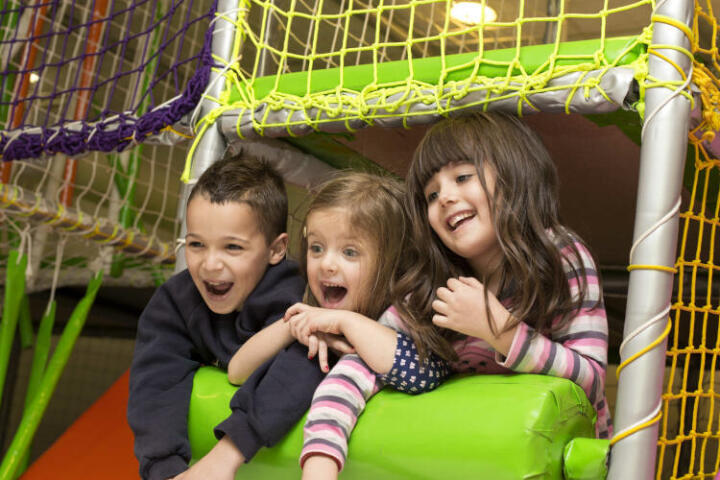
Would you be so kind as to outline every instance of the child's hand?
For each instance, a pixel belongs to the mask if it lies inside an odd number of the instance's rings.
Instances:
[[[296,332],[306,339],[311,333],[320,332],[341,335],[341,316],[337,310],[314,307],[301,303],[296,303],[287,310],[284,316],[284,321],[291,323],[291,331]],[[297,339],[304,343],[299,336],[295,335]]]
[[[432,306],[436,313],[432,319],[433,323],[440,327],[450,329],[469,336],[480,338],[492,344],[495,337],[491,331],[486,313],[484,290],[484,285],[475,278],[471,277],[449,278],[446,287],[438,287]],[[488,299],[497,331],[501,331],[508,319],[510,314],[502,305],[492,293],[488,291]]]
[[[329,370],[328,359],[328,348],[340,354],[349,353],[355,353],[354,349],[341,334],[339,311],[309,306],[302,303],[297,303],[288,309],[284,316],[284,321],[290,325],[290,332],[298,341],[308,347],[308,358],[313,358],[317,355],[321,369],[326,372]]]
[[[317,332],[308,336],[308,358],[311,359],[317,355],[320,368],[324,372],[329,372],[328,353],[328,349],[333,350],[336,354],[341,355],[348,353],[355,353],[355,349],[341,336]]]

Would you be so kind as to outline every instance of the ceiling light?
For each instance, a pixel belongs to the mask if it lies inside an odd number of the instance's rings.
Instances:
[[[482,4],[474,2],[455,2],[452,7],[450,13],[452,18],[463,23],[475,25],[476,24],[484,23],[486,24],[495,21],[497,18],[497,14],[494,9],[488,6],[483,6]]]
[[[39,75],[33,72],[31,72],[29,78],[29,82],[32,84],[34,84],[38,82],[40,78]]]

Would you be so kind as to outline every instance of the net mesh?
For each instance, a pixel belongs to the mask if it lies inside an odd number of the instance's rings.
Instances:
[[[442,115],[466,108],[492,108],[503,103],[503,108],[523,112],[541,109],[532,96],[542,94],[556,94],[555,109],[574,111],[573,102],[586,98],[591,89],[617,108],[626,99],[610,97],[602,78],[613,66],[626,65],[633,67],[632,74],[640,78],[646,73],[645,49],[650,39],[649,23],[654,1],[630,1],[492,2],[498,17],[480,16],[473,25],[454,19],[451,10],[456,3],[442,0],[372,2],[366,1],[249,1],[249,11],[237,21],[240,32],[233,61],[226,63],[229,91],[219,100],[224,106],[206,117],[208,124],[230,111],[235,117],[238,137],[294,135],[317,129],[330,131],[367,126],[386,118],[399,117],[401,123],[426,122],[428,115]]]
[[[685,211],[680,214],[680,238],[677,263],[676,292],[671,312],[672,329],[668,338],[666,378],[662,401],[662,416],[659,430],[657,479],[713,479],[720,466],[720,377],[717,372],[720,367],[720,288],[717,255],[720,230],[720,137],[716,134],[720,127],[720,68],[716,36],[717,19],[709,1],[696,2],[696,15],[693,27],[694,82],[700,89],[701,110],[695,110],[691,119],[693,127],[690,133],[688,159],[685,175],[685,183],[690,194]]]
[[[177,218],[178,179],[187,146],[171,146],[192,136],[183,119],[195,108],[208,81],[212,62],[209,51],[216,2],[211,0],[145,1],[123,2],[100,0],[93,2],[46,1],[29,6],[25,2],[5,1],[0,4],[0,154],[2,161],[0,192],[2,223],[0,230],[0,267],[4,272],[9,250],[25,244],[30,248],[29,290],[48,288],[57,259],[61,261],[59,285],[86,284],[97,269],[112,271],[105,282],[139,286],[157,284],[171,273],[178,226]]]
[[[0,13],[0,117],[0,153],[5,161],[58,153],[74,156],[89,151],[117,151],[165,131],[195,107],[207,83],[211,66],[209,43],[212,32],[210,25],[215,5],[208,0],[179,0],[168,3],[138,0],[130,2],[99,0],[92,2],[44,1],[31,6],[15,0],[5,0]]]

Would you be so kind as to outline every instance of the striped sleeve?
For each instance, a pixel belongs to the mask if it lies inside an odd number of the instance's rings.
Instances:
[[[517,372],[545,374],[569,379],[579,385],[585,392],[588,398],[598,411],[598,425],[599,435],[603,436],[603,429],[607,429],[609,420],[606,409],[604,395],[605,370],[607,361],[608,335],[607,319],[602,301],[602,295],[596,268],[589,251],[577,240],[575,246],[579,252],[581,261],[585,270],[586,290],[581,309],[561,328],[554,331],[551,338],[539,334],[525,323],[520,322],[507,357],[497,354],[498,363]],[[576,298],[580,291],[577,277],[571,263],[566,261],[565,266],[571,293]],[[565,259],[573,258],[570,247],[560,249]]]
[[[364,409],[367,400],[379,390],[381,382],[373,371],[355,354],[349,354],[342,357],[318,387],[314,395],[304,428],[304,443],[300,459],[301,468],[308,457],[319,454],[328,456],[337,462],[339,472],[343,468],[347,454],[347,445],[350,433],[355,426],[358,416]]]
[[[328,456],[337,462],[339,472],[343,468],[347,454],[347,446],[350,435],[368,399],[384,385],[382,379],[373,372],[357,354],[350,354],[342,357],[316,389],[304,428],[304,443],[300,459],[301,467],[308,457],[319,454]],[[395,309],[391,306],[379,317],[378,322],[395,330],[405,330],[405,326]]]

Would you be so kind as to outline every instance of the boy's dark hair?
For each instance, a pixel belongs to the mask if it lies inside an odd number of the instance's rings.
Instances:
[[[251,157],[246,154],[239,154],[232,157],[227,157],[214,163],[204,171],[193,188],[188,198],[188,204],[197,195],[202,195],[212,203],[221,204],[229,202],[246,203],[254,212],[260,229],[269,244],[279,235],[286,232],[288,209],[288,202],[286,190],[282,177],[267,161]]]

